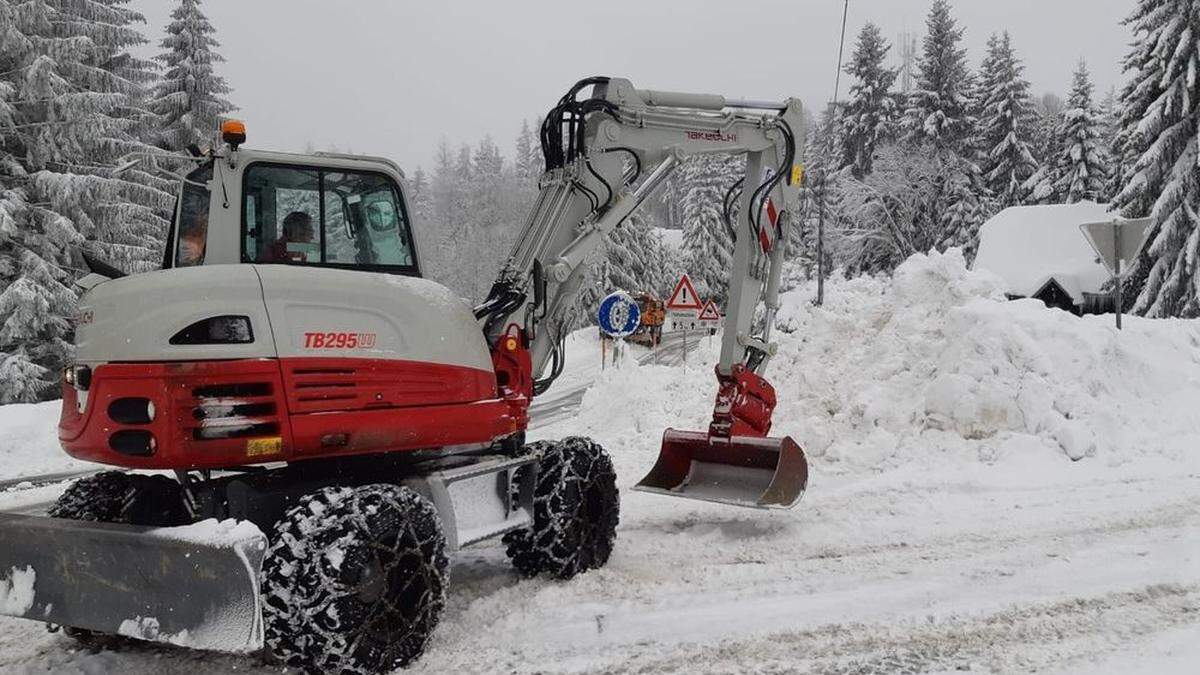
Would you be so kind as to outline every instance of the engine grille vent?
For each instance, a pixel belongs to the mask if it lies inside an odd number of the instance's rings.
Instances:
[[[191,413],[194,423],[192,430],[193,439],[198,441],[279,435],[280,429],[277,406],[269,383],[252,382],[206,385],[193,388],[193,402]]]

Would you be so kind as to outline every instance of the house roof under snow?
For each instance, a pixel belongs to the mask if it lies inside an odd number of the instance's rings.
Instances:
[[[1115,216],[1108,211],[1108,205],[1088,202],[1067,205],[1019,206],[1005,209],[982,225],[980,232],[980,244],[973,267],[990,271],[1003,279],[1009,294],[1029,297],[1035,295],[1053,278],[1078,304],[1083,302],[1083,293],[1097,293],[1111,277],[1080,230],[1081,224],[1110,220]]]

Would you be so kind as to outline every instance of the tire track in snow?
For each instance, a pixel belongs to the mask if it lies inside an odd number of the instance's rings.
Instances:
[[[1113,607],[1133,605],[1128,623],[1164,630],[1179,623],[1199,624],[1200,553],[1194,543],[1200,527],[1200,496],[1193,490],[1194,476],[1158,479],[1163,496],[1147,500],[1124,480],[1108,485],[1044,486],[1042,492],[1064,492],[1092,517],[1063,519],[1053,503],[1021,510],[1021,520],[1007,525],[1003,517],[975,532],[928,526],[930,511],[948,507],[938,504],[893,514],[897,540],[872,543],[873,533],[848,531],[834,525],[747,516],[712,522],[705,510],[682,511],[665,520],[643,510],[620,530],[621,546],[610,566],[564,584],[499,580],[504,556],[482,551],[459,568],[464,581],[443,622],[450,627],[428,658],[428,672],[471,668],[458,654],[484,650],[498,668],[524,672],[695,672],[695,664],[704,663],[704,672],[745,672],[745,663],[755,663],[754,672],[923,672],[979,665],[1004,672],[1025,670],[1019,655],[1035,668],[1096,651],[1095,645],[1072,651],[1054,646],[1041,661],[1042,645],[1032,638],[997,652],[987,645],[1005,640],[973,626],[987,617],[1005,617],[1014,627],[1076,607],[1095,612],[1093,631],[1069,638],[1111,649],[1139,638]],[[809,635],[845,632],[868,645],[857,651],[835,648],[828,660],[796,661],[810,650],[806,645],[775,664],[760,662],[759,648],[775,639],[763,635]],[[981,636],[963,644],[932,638],[918,644],[913,633],[928,624],[949,633],[976,631]],[[851,521],[878,508],[873,500],[891,501],[889,489],[844,507]],[[889,642],[869,643],[895,626],[906,627]],[[1013,501],[1037,505],[1038,495],[1020,494]],[[1142,588],[1149,600],[1121,594]],[[986,512],[992,505],[977,501],[972,508]],[[1187,596],[1173,606],[1169,597]],[[720,643],[711,653],[704,644]]]
[[[1039,671],[1120,651],[1124,642],[1139,641],[1180,626],[1200,626],[1200,587],[1163,584],[1089,597],[1023,606],[1016,605],[993,612],[881,623],[832,623],[813,630],[781,633],[742,642],[723,641],[711,646],[695,646],[662,654],[660,650],[640,646],[616,664],[609,664],[591,672],[695,672],[695,663],[703,663],[706,673],[743,673],[747,663],[755,663],[754,672],[771,673],[809,672],[824,675],[863,675],[906,674],[952,671],[1019,672]]]

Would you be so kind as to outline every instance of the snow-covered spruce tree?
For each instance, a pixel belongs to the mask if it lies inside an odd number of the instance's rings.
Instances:
[[[427,229],[426,225],[432,216],[432,197],[430,183],[424,169],[418,167],[407,181],[410,216],[414,221],[414,227],[421,230]]]
[[[68,359],[74,296],[69,286],[82,267],[76,248],[84,244],[120,267],[133,271],[152,267],[161,254],[161,242],[172,197],[152,175],[137,171],[115,178],[111,170],[121,156],[146,147],[137,137],[142,84],[146,78],[146,64],[130,56],[128,48],[146,41],[131,25],[143,21],[140,15],[125,8],[126,0],[32,0],[0,3],[0,110],[6,130],[0,137],[0,177],[4,215],[0,231],[0,358],[6,383],[0,402],[53,396],[59,367]]]
[[[818,269],[819,225],[823,209],[826,238],[825,255],[825,270],[827,277],[835,264],[829,240],[830,233],[838,229],[844,218],[838,182],[848,170],[838,170],[843,146],[841,132],[843,128],[838,106],[828,106],[816,120],[806,126],[807,133],[801,154],[806,171],[800,192],[800,214],[791,221],[788,256],[794,263],[791,267],[808,279],[815,277]],[[825,175],[823,190],[817,181],[820,175]]]
[[[1025,196],[1022,186],[1039,168],[1029,146],[1032,116],[1028,82],[1021,77],[1024,68],[1012,49],[1010,34],[1006,31],[999,36],[993,35],[988,42],[988,50],[981,69],[980,80],[982,102],[977,145],[983,152],[982,170],[985,183],[1002,208],[1021,203]]]
[[[68,218],[100,257],[127,271],[146,271],[161,261],[162,241],[173,200],[172,185],[146,171],[135,170],[118,177],[110,171],[128,153],[153,149],[140,140],[145,116],[141,108],[144,83],[150,78],[149,63],[132,57],[128,50],[147,41],[134,26],[145,21],[141,15],[125,7],[128,0],[44,0],[22,3],[16,7],[16,18],[33,44],[36,60],[25,69],[20,95],[27,133],[17,132],[27,151],[23,161],[38,197],[30,203],[46,204],[51,211]]]
[[[948,0],[935,0],[926,21],[927,33],[923,40],[922,53],[918,61],[918,76],[915,89],[908,98],[902,124],[905,137],[911,141],[929,140],[937,145],[958,150],[969,138],[972,125],[969,115],[969,98],[971,78],[966,59],[966,50],[960,47],[963,33],[952,16]]]
[[[1026,204],[1048,204],[1061,203],[1062,199],[1057,191],[1061,176],[1059,172],[1057,159],[1061,156],[1063,135],[1062,126],[1065,103],[1056,94],[1046,94],[1034,104],[1030,147],[1038,164],[1038,170],[1027,179],[1022,188]]]
[[[1055,144],[1060,148],[1060,155],[1054,159],[1057,166],[1058,182],[1054,193],[1062,196],[1066,203],[1074,203],[1085,200],[1098,202],[1102,197],[1106,183],[1107,160],[1101,137],[1101,116],[1093,101],[1093,88],[1086,63],[1081,61],[1073,76],[1073,84],[1060,129],[1060,138]]]
[[[937,248],[943,251],[952,247],[962,248],[967,261],[972,262],[979,245],[979,230],[983,223],[999,210],[996,201],[983,184],[982,177],[974,163],[948,151],[943,150],[935,154],[942,180],[940,185],[939,198],[934,207],[940,217],[936,226],[940,242]]]
[[[608,294],[617,291],[636,293],[646,291],[663,298],[671,289],[667,286],[673,282],[672,267],[666,262],[667,255],[660,237],[641,214],[635,213],[606,236],[600,247],[588,260],[588,269],[581,289],[566,317],[569,330],[594,324],[599,303]]]
[[[499,226],[502,220],[502,200],[506,186],[503,177],[505,163],[498,147],[490,136],[485,136],[478,144],[472,155],[469,173],[469,203],[470,218],[477,231],[490,230]]]
[[[215,30],[201,9],[199,0],[179,0],[160,46],[164,51],[155,58],[164,65],[165,71],[161,80],[154,89],[149,108],[157,117],[158,134],[157,145],[169,151],[180,152],[190,145],[203,146],[212,140],[217,129],[219,117],[234,110],[234,106],[223,97],[231,91],[224,79],[215,72],[215,65],[225,60],[214,50],[220,45],[214,37]]]
[[[1127,177],[1122,160],[1124,156],[1123,145],[1121,138],[1121,123],[1119,105],[1115,88],[1112,88],[1105,96],[1100,105],[1101,115],[1101,127],[1102,144],[1109,162],[1106,173],[1106,182],[1102,201],[1112,202],[1120,191]]]
[[[727,190],[741,175],[744,158],[721,155],[701,155],[690,158],[682,168],[684,192],[682,203],[682,214],[684,226],[683,253],[685,267],[701,297],[714,299],[719,306],[724,306],[728,289],[728,271],[732,263],[733,244],[722,216],[724,196]]]
[[[1126,21],[1135,35],[1134,45],[1124,64],[1129,79],[1121,93],[1123,159],[1134,160],[1115,202],[1127,217],[1149,216],[1154,220],[1147,249],[1132,266],[1128,285],[1135,300],[1132,311],[1153,317],[1200,317],[1200,0],[1141,0]]]
[[[544,159],[541,148],[538,133],[541,126],[541,121],[539,118],[531,128],[528,120],[523,120],[521,130],[518,135],[516,143],[516,151],[514,166],[518,180],[530,185],[535,194],[537,187],[536,183],[544,170]]]
[[[885,67],[885,60],[890,47],[877,26],[868,22],[860,32],[855,50],[844,71],[857,79],[850,89],[850,100],[842,109],[842,151],[841,166],[850,166],[855,176],[861,177],[871,172],[874,152],[879,144],[888,140],[894,135],[896,118],[896,101],[889,92],[898,71]]]

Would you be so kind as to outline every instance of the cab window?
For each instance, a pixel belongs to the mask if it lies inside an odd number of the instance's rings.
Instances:
[[[208,228],[210,191],[208,185],[212,178],[212,164],[193,171],[185,178],[180,198],[176,227],[177,237],[174,266],[179,267],[202,265],[205,258]]]
[[[409,274],[417,273],[410,229],[399,193],[391,179],[381,174],[266,164],[258,164],[247,168],[244,178],[243,257],[248,262],[321,265],[351,268],[365,268]]]

